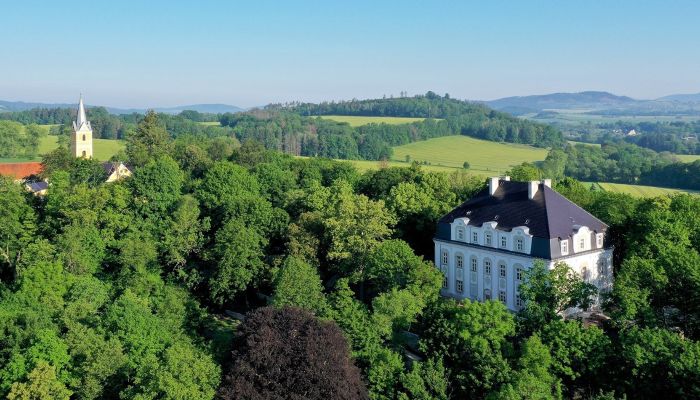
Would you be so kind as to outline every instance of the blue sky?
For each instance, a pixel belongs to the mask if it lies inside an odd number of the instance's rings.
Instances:
[[[604,90],[639,98],[652,98],[674,93],[700,92],[700,2],[694,1],[348,1],[103,1],[0,1],[0,99],[53,102],[73,102],[81,90],[89,103],[125,107],[167,106],[208,102],[252,106],[291,100],[313,101],[398,95],[402,91],[414,94],[431,90],[458,98],[485,99],[562,91]]]

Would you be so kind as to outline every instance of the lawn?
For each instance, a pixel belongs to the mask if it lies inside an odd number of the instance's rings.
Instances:
[[[94,158],[98,160],[105,161],[109,160],[112,156],[125,147],[124,141],[120,140],[98,139],[94,139],[93,144]],[[0,162],[14,162],[41,161],[41,155],[49,152],[58,147],[58,136],[48,135],[41,138],[38,148],[38,152],[39,156],[33,159],[13,158],[0,158]]]
[[[693,162],[697,160],[700,160],[700,155],[683,155],[677,154],[675,155],[680,161],[685,162]]]
[[[469,171],[476,174],[485,175],[492,175],[502,173],[514,166],[526,162],[543,161],[549,150],[525,145],[502,143],[477,139],[465,136],[446,136],[423,141],[415,142],[393,148],[394,152],[392,161],[403,162],[404,166],[408,155],[411,161],[421,162],[426,161],[432,166],[452,168],[462,168],[464,161],[469,162],[470,166]]]
[[[670,194],[687,193],[693,193],[698,194],[698,192],[686,190],[639,185],[622,184],[616,183],[598,182],[591,185],[595,185],[600,189],[611,192],[629,194],[636,197],[656,197]]]
[[[199,124],[207,126],[220,126],[220,122],[216,121],[205,121],[203,122],[198,122]]]
[[[320,117],[320,118],[332,120],[339,122],[345,122],[354,127],[365,125],[372,123],[383,123],[396,125],[401,124],[406,124],[425,120],[425,118],[397,117],[383,117],[361,116],[350,116],[329,115],[325,115]]]

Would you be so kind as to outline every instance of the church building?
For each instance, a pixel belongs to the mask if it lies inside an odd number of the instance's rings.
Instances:
[[[500,300],[512,311],[518,311],[523,305],[519,293],[519,286],[523,280],[525,271],[532,267],[536,260],[542,260],[550,270],[557,262],[564,262],[585,281],[594,284],[601,292],[612,288],[612,248],[605,245],[608,226],[551,188],[551,180],[524,182],[514,182],[508,177],[494,177],[488,179],[488,187],[440,219],[434,239],[435,251],[435,264],[444,275],[442,294],[450,297],[482,301],[491,299]]]
[[[77,158],[93,158],[93,131],[89,121],[87,120],[82,95],[81,95],[79,100],[78,111],[76,121],[73,122],[73,131],[71,135],[70,150],[72,155]]]

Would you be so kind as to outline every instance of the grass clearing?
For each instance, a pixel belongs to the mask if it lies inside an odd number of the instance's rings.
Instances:
[[[700,194],[700,192],[687,190],[668,188],[650,186],[612,183],[602,182],[590,183],[598,188],[610,192],[628,194],[637,197],[655,197],[683,193]]]
[[[339,122],[344,122],[354,127],[375,123],[383,123],[395,125],[412,123],[413,122],[417,122],[425,120],[426,118],[396,117],[383,117],[361,116],[350,116],[330,115],[318,116],[323,119],[327,119]]]
[[[688,162],[688,163],[700,160],[700,155],[683,155],[677,154],[675,155],[680,161],[684,162]]]
[[[125,148],[125,142],[122,140],[98,139],[93,139],[93,155],[95,159],[102,161],[107,161],[116,153]],[[58,137],[51,135],[41,137],[38,148],[38,156],[33,158],[0,158],[0,162],[8,163],[11,162],[17,162],[40,161],[42,155],[51,151],[58,147]]]
[[[220,123],[217,121],[205,121],[203,122],[198,122],[199,124],[207,126],[220,126]]]
[[[393,148],[394,154],[391,161],[401,162],[405,165],[409,165],[406,161],[408,155],[411,161],[429,162],[431,166],[444,167],[461,170],[465,161],[470,164],[469,172],[482,175],[492,175],[502,173],[514,166],[526,162],[534,162],[544,160],[549,150],[526,145],[492,142],[459,135],[457,136],[447,136],[416,142]]]

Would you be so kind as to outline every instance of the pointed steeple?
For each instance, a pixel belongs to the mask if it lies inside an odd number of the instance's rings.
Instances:
[[[82,95],[81,93],[78,108],[78,113],[76,123],[78,129],[87,121]]]

